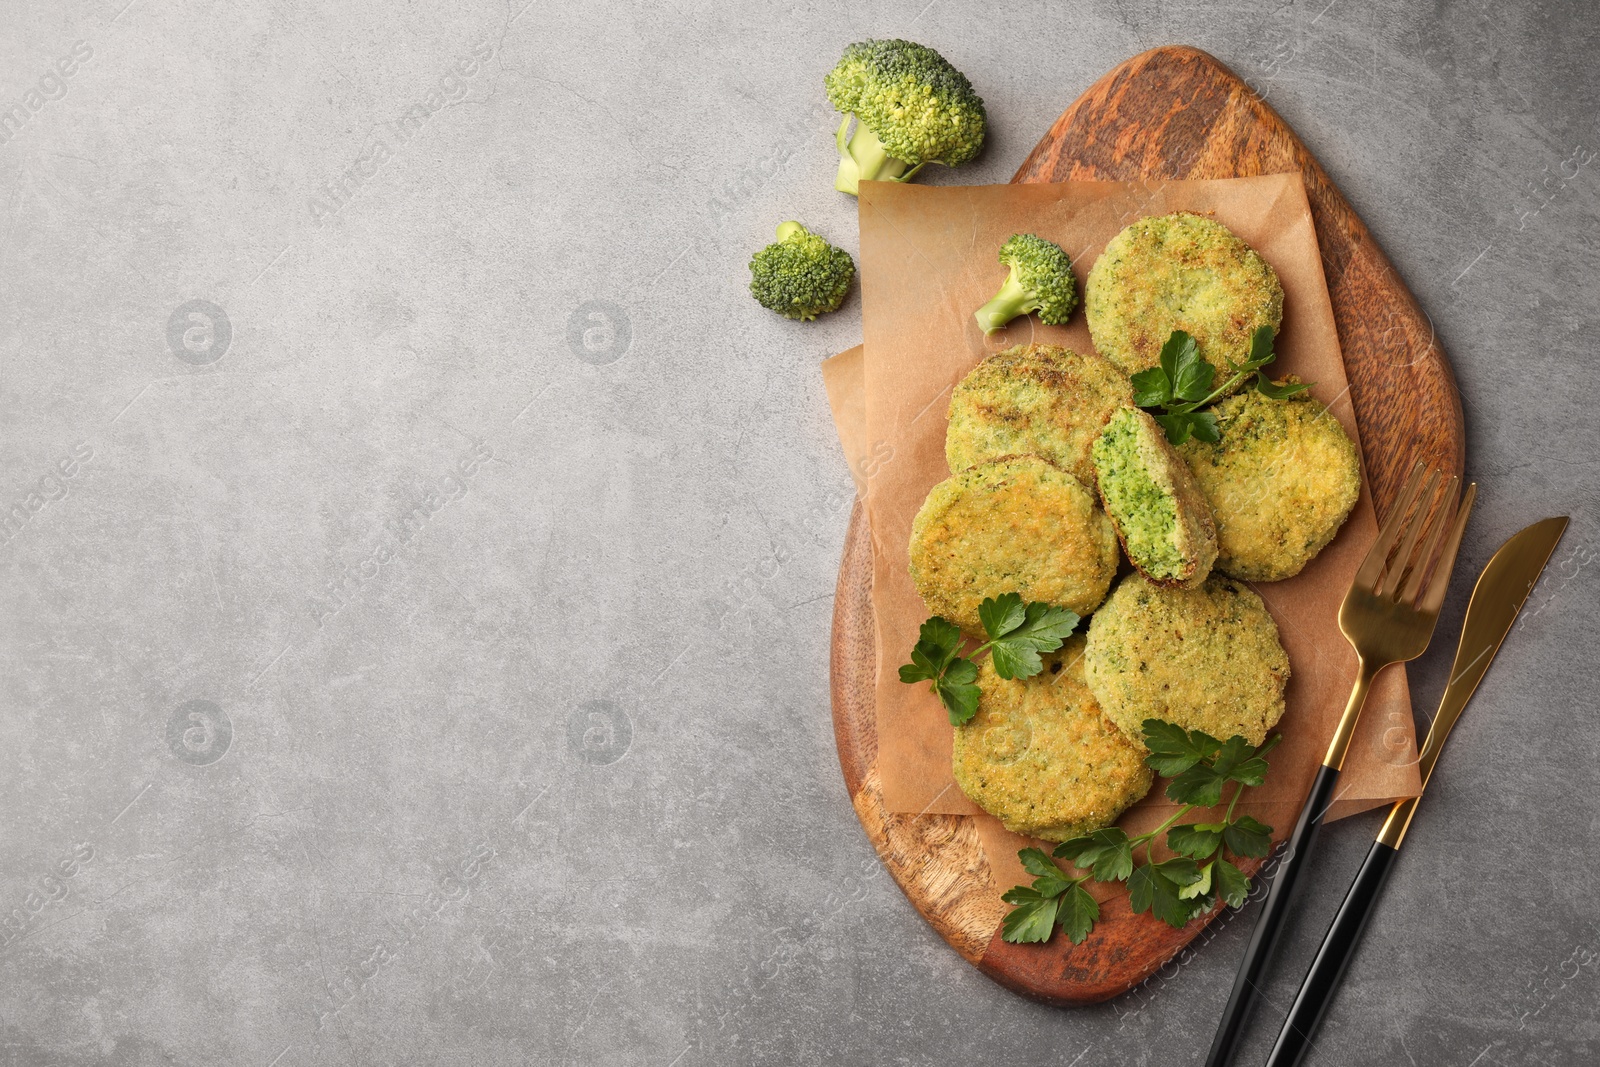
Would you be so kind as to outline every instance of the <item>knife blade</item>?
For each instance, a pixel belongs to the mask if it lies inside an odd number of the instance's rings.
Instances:
[[[1543,519],[1515,534],[1502,545],[1482,571],[1470,599],[1450,677],[1418,759],[1419,795],[1396,804],[1377,839],[1395,849],[1400,845],[1446,739],[1488,669],[1547,564],[1570,521],[1566,516]]]

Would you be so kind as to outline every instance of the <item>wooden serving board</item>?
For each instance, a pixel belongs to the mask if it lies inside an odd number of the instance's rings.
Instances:
[[[1109,72],[1064,113],[1019,169],[1013,182],[1246,177],[1299,170],[1304,177],[1363,444],[1366,469],[1380,517],[1386,512],[1411,465],[1418,459],[1459,474],[1465,461],[1463,416],[1452,373],[1428,319],[1332,181],[1283,120],[1245,83],[1211,55],[1188,47],[1163,47],[1138,55]],[[875,658],[870,532],[858,505],[852,514],[837,587],[832,640],[832,704],[839,759],[854,807],[879,856],[915,907],[956,950],[996,981],[1020,993],[1059,1004],[1101,1002],[1140,984],[1200,933],[1216,913],[1176,930],[1148,915],[1132,915],[1125,894],[1103,906],[1102,918],[1085,944],[1074,946],[1058,935],[1047,946],[1006,944],[1000,937],[1004,886],[995,885],[971,816],[890,814],[884,810],[876,767]]]

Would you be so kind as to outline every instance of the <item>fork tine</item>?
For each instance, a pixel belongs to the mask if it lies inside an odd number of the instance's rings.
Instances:
[[[1433,576],[1419,605],[1420,610],[1434,615],[1441,609],[1462,537],[1466,522],[1475,501],[1477,487],[1475,482],[1469,485],[1463,496],[1457,512],[1456,519],[1433,572]]]
[[[1420,459],[1414,466],[1391,511],[1382,525],[1376,538],[1354,579],[1355,585],[1367,588],[1374,588],[1390,553],[1400,533],[1404,519],[1410,510],[1425,467]]]
[[[1391,563],[1374,586],[1374,595],[1380,595],[1397,590],[1408,571],[1415,564],[1414,553],[1416,542],[1439,501],[1437,490],[1440,472],[1436,469],[1430,471],[1423,489],[1419,495],[1415,511],[1406,526],[1404,540],[1394,555]]]
[[[1429,564],[1434,558],[1445,529],[1451,525],[1459,507],[1457,488],[1459,484],[1459,476],[1452,476],[1446,486],[1425,544],[1413,563],[1410,574],[1403,586],[1398,598],[1400,603],[1415,606],[1424,578],[1429,571]]]

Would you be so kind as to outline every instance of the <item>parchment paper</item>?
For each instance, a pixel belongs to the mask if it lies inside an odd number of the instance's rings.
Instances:
[[[1298,173],[1244,179],[1134,183],[1092,182],[935,188],[897,183],[863,183],[859,201],[865,345],[824,362],[824,376],[840,437],[868,515],[874,542],[874,606],[878,630],[877,718],[878,760],[885,805],[890,812],[982,814],[954,783],[950,769],[952,730],[941,706],[926,687],[900,684],[895,671],[908,655],[926,611],[909,578],[907,547],[911,522],[931,486],[949,475],[943,452],[949,390],[985,355],[1033,339],[1092,351],[1081,308],[1066,327],[1043,326],[1030,316],[986,339],[971,313],[994,293],[1007,274],[994,255],[1013,232],[1032,232],[1057,242],[1072,255],[1080,287],[1104,243],[1137,217],[1183,209],[1212,214],[1254,247],[1277,270],[1287,298],[1273,375],[1298,374],[1359,441],[1308,204]],[[1285,837],[1343,708],[1355,675],[1355,657],[1337,627],[1337,607],[1377,531],[1366,482],[1356,509],[1337,538],[1298,577],[1255,585],[1278,624],[1293,672],[1269,782],[1242,805]],[[1378,677],[1358,726],[1329,818],[1340,818],[1418,791],[1414,729],[1403,668],[1395,666]],[[1002,889],[1023,879],[1014,851],[1029,842],[984,815],[978,824]],[[1131,830],[1156,825],[1173,806],[1157,791],[1119,821]]]

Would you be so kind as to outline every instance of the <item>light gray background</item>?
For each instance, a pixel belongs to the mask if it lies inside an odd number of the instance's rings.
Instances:
[[[969,0],[860,5],[639,4],[579,12],[564,5],[5,0],[0,9],[0,105],[40,103],[0,151],[0,502],[24,514],[0,547],[0,908],[17,917],[0,954],[0,1062],[11,1064],[1172,1064],[1199,1061],[1243,947],[1249,915],[1226,922],[1198,958],[1108,1006],[1063,1012],[1020,1001],[962,962],[918,917],[875,862],[846,798],[833,751],[827,692],[830,601],[852,491],[825,406],[818,360],[859,340],[859,298],[815,325],[778,320],[744,292],[746,259],[790,216],[855,250],[855,203],[831,189],[836,154],[820,79],[849,40],[904,35],[936,46],[970,76],[990,107],[990,146],[977,164],[927,181],[1004,182],[1057,114],[1108,67],[1148,47],[1185,41],[1209,49],[1263,90],[1331,171],[1431,315],[1459,373],[1481,498],[1462,558],[1470,573],[1516,528],[1547,513],[1574,516],[1557,560],[1454,739],[1317,1053],[1319,1064],[1584,1064],[1600,1055],[1593,648],[1597,645],[1596,300],[1600,190],[1596,17],[1586,4],[1454,4],[1397,13],[1349,0],[1276,5],[1149,2],[994,10]],[[1372,815],[1334,826],[1243,1062],[1260,1060],[1312,948],[1377,825]],[[1457,594],[1438,647],[1413,674],[1419,706],[1438,699],[1463,598]],[[434,90],[444,105],[398,134],[396,123]]]

